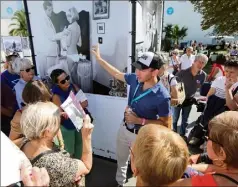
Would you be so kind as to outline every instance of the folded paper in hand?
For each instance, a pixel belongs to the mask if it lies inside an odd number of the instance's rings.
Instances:
[[[81,102],[83,102],[87,100],[87,97],[86,96],[81,89],[80,89],[76,95],[76,99]]]
[[[86,115],[81,105],[80,106],[80,102],[76,97],[72,91],[71,91],[68,98],[65,101],[61,106],[64,111],[65,111],[76,128],[78,132],[82,127],[83,125],[83,120]]]

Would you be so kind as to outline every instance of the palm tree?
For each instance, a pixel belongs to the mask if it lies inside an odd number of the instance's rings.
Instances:
[[[172,35],[172,31],[173,25],[172,24],[168,24],[164,27],[163,31],[165,34],[165,38],[170,39],[171,39]]]
[[[28,37],[29,33],[28,35],[27,25],[26,16],[24,10],[19,10],[15,12],[13,17],[10,19],[15,22],[13,22],[13,23],[8,26],[11,27],[13,26],[14,28],[11,29],[9,33],[11,37],[12,36],[15,36]]]
[[[179,41],[183,39],[183,38],[187,36],[187,32],[188,28],[184,27],[183,27],[180,29],[178,25],[174,25],[172,31],[172,38],[174,42],[174,44],[179,44]]]
[[[187,36],[188,27],[187,29],[187,27],[183,27],[180,29],[178,25],[167,24],[164,28],[165,36],[166,39],[173,40],[171,41],[175,44],[179,44],[179,41],[183,39],[183,38]]]

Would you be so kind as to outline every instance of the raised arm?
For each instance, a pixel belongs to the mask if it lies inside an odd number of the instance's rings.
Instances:
[[[125,80],[124,75],[126,74],[120,71],[110,64],[101,58],[100,53],[99,46],[97,43],[97,45],[92,47],[92,52],[96,58],[96,59],[101,66],[111,75],[115,78],[123,82],[125,82]]]
[[[79,163],[79,169],[76,175],[75,181],[79,181],[77,180],[83,175],[85,175],[89,173],[92,167],[92,158],[93,160],[92,154],[93,154],[92,150],[92,146],[91,142],[93,127],[94,127],[93,124],[91,124],[88,114],[84,120],[84,124],[82,129],[81,130],[82,134],[83,146],[83,150],[81,160]]]
[[[231,81],[227,80],[226,81],[225,89],[226,91],[226,104],[229,109],[234,111],[237,110],[238,110],[238,94],[235,94],[233,97],[232,91],[231,89],[232,85]]]

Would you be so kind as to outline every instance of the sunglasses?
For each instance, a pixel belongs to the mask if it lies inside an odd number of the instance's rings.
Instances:
[[[223,145],[215,141],[208,136],[206,136],[203,138],[207,141],[209,141],[209,140],[214,143],[222,147],[223,147]]]
[[[70,78],[68,74],[65,78],[66,79],[64,79],[59,82],[60,84],[64,84],[70,80]]]
[[[26,71],[27,73],[31,71],[32,70],[34,70],[34,66],[30,67],[32,68],[28,68],[24,70],[20,70],[22,71]]]

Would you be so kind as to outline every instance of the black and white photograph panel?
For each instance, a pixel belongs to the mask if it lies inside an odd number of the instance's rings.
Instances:
[[[7,53],[18,52],[22,52],[22,48],[21,37],[18,37],[8,36],[6,37],[2,37],[3,41],[4,51]]]
[[[151,0],[153,1],[140,1],[140,5],[142,6],[143,27],[144,39],[143,45],[144,47],[143,51],[150,51],[154,52],[158,51],[159,45],[159,31],[161,26],[161,22],[162,20],[160,15],[162,10],[162,5],[161,1]]]
[[[26,50],[30,49],[29,38],[27,37],[22,37],[21,39],[22,45],[22,49],[24,50]]]
[[[101,19],[107,19],[109,18],[110,6],[110,1],[108,0],[93,0],[93,18],[94,20]]]
[[[97,34],[105,34],[105,23],[97,23]]]
[[[22,43],[22,46],[23,56],[28,57],[32,56],[31,55],[31,51],[30,46],[29,37],[22,37],[21,39]]]
[[[90,60],[89,23],[89,12],[84,10],[78,11],[76,7],[78,6],[72,2],[72,6],[69,8],[62,7],[60,11],[55,12],[54,5],[59,6],[60,1],[43,1],[42,5],[43,13],[43,21],[41,29],[44,34],[45,46],[44,52],[41,48],[41,55],[44,54],[45,62],[40,64],[40,71],[41,76],[46,77],[50,76],[50,74],[54,69],[59,68],[63,69],[66,73],[70,75],[71,82],[79,86],[83,91],[87,93],[91,93],[93,89],[92,80],[92,64]]]

